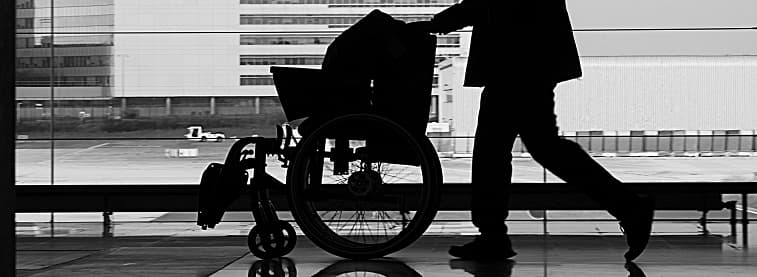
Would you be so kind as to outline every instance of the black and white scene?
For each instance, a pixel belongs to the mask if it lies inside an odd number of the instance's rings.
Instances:
[[[500,276],[755,276],[757,265],[757,203],[757,0],[571,0],[513,1],[485,0],[14,0],[1,2],[0,136],[1,276],[256,276]]]

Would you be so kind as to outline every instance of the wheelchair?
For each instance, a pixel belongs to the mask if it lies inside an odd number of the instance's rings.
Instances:
[[[297,233],[291,224],[278,218],[270,196],[270,190],[282,191],[287,197],[288,207],[301,231],[318,247],[337,256],[352,259],[368,259],[382,257],[407,247],[425,232],[437,213],[442,179],[441,165],[435,149],[425,134],[430,97],[435,41],[430,35],[423,61],[423,70],[414,81],[377,81],[375,85],[388,91],[422,89],[413,105],[425,105],[426,109],[389,107],[400,94],[387,92],[382,98],[376,97],[370,106],[360,98],[366,86],[347,85],[336,89],[327,85],[339,81],[328,77],[319,69],[271,66],[274,83],[287,119],[308,118],[297,128],[303,136],[298,140],[293,134],[293,128],[287,124],[277,125],[277,138],[251,137],[241,138],[232,145],[224,163],[211,163],[203,173],[200,190],[197,223],[204,228],[212,228],[219,223],[225,210],[241,193],[248,192],[252,205],[251,209],[256,224],[249,232],[248,245],[252,254],[263,259],[282,257],[294,250]],[[287,170],[284,183],[266,172],[266,159],[275,155]],[[317,93],[326,89],[331,93]]]

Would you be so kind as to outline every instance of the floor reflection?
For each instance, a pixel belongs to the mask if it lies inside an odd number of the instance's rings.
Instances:
[[[515,261],[509,259],[496,261],[479,261],[455,259],[449,262],[450,269],[454,270],[458,270],[460,269],[474,276],[479,277],[483,276],[492,277],[509,277],[512,275],[512,271],[515,264]]]
[[[297,272],[295,264],[291,259],[287,258],[277,258],[275,259],[259,260],[253,263],[250,268],[248,272],[248,277],[297,277]]]
[[[407,277],[424,276],[404,262],[398,260],[385,258],[386,259],[368,260],[361,261],[355,260],[340,260],[321,269],[311,276],[318,277],[344,277],[353,276],[357,277],[382,276],[390,277],[403,276]],[[449,261],[449,269],[455,272],[455,276],[465,276],[486,277],[510,277],[517,262],[511,260],[501,260],[479,261],[455,259]],[[247,277],[297,277],[297,271],[295,262],[287,257],[267,260],[256,260],[249,269]],[[624,265],[630,277],[647,277],[644,272],[636,263],[630,262]]]
[[[422,275],[404,263],[400,261],[392,259],[382,259],[378,260],[368,260],[364,261],[348,260],[343,260],[330,265],[312,276],[322,277],[343,276],[404,276],[413,277]]]
[[[313,275],[314,277],[359,276],[363,277],[372,276],[400,276],[413,277],[422,275],[406,264],[400,261],[392,259],[379,259],[375,260],[366,260],[362,261],[356,260],[342,260],[334,263],[322,269]],[[248,277],[293,277],[298,276],[294,262],[290,259],[286,258],[278,258],[280,259],[263,260],[259,260],[253,263],[248,273]]]
[[[476,261],[453,259],[446,251],[449,246],[462,244],[470,240],[470,236],[425,236],[409,247],[387,258],[364,261],[345,260],[329,254],[304,239],[287,259],[261,261],[249,254],[218,272],[214,277],[259,276],[423,276],[443,277],[501,276],[544,276],[636,277],[655,276],[688,277],[693,276],[757,276],[757,255],[730,243],[718,236],[705,236],[673,235],[653,237],[646,252],[639,259],[638,263],[625,263],[622,256],[628,246],[621,236],[535,236],[521,235],[512,241],[520,253],[514,260]]]

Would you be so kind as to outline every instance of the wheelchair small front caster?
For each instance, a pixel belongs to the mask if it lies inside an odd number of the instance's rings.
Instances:
[[[279,220],[274,223],[266,224],[258,224],[251,229],[248,236],[248,246],[252,254],[261,259],[270,259],[285,256],[293,250],[296,242],[296,233],[292,225],[287,222]]]

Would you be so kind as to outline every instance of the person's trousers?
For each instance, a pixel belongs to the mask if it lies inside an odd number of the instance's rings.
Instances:
[[[612,215],[621,220],[629,214],[638,201],[638,196],[630,192],[625,185],[610,174],[576,143],[559,137],[554,106],[554,83],[537,83],[501,86],[485,86],[481,98],[473,152],[472,177],[472,195],[471,212],[473,224],[483,233],[507,233],[505,222],[509,212],[508,208],[512,170],[512,148],[518,134],[534,160],[565,182],[579,185],[590,198],[596,201]]]

